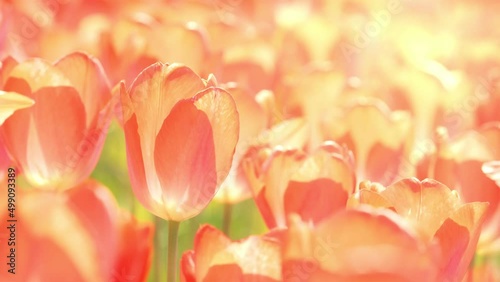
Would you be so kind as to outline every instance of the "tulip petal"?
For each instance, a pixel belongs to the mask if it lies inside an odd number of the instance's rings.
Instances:
[[[166,205],[167,219],[180,220],[184,215],[188,218],[195,215],[210,201],[216,190],[216,180],[215,149],[213,133],[210,122],[206,114],[194,106],[193,101],[185,100],[179,102],[172,110],[159,133],[156,143],[155,154],[155,164],[160,182],[164,192],[163,200]]]
[[[110,89],[101,65],[98,60],[83,53],[76,52],[64,57],[55,63],[55,66],[62,71],[80,95],[86,111],[86,126],[89,127],[98,116],[101,109],[103,109],[111,97]]]
[[[181,282],[196,282],[195,266],[194,257],[194,252],[193,250],[189,250],[184,253],[181,258],[180,264],[181,270],[180,277],[181,275]]]
[[[306,221],[310,221],[316,223],[337,211],[345,208],[348,196],[346,192],[341,184],[330,179],[320,178],[309,182],[301,182],[291,181],[289,184],[284,196],[285,212],[287,214],[297,213]]]
[[[4,86],[4,91],[14,91],[26,95],[35,92],[44,87],[71,86],[71,81],[65,76],[63,72],[51,64],[41,59],[30,59],[19,64],[14,67],[9,74]],[[21,91],[22,88],[25,91]]]
[[[210,87],[198,93],[194,98],[196,107],[206,113],[209,119],[213,132],[216,153],[217,181],[218,185],[223,181],[230,170],[231,166],[231,161],[235,152],[235,148],[239,138],[239,115],[234,101],[229,93],[219,88],[214,88]]]
[[[68,209],[80,219],[80,223],[92,238],[96,245],[99,257],[99,266],[110,275],[113,268],[118,248],[116,237],[118,239],[118,205],[115,200],[109,189],[95,181],[91,180],[87,181],[72,189],[66,191]]]
[[[481,230],[481,226],[484,221],[488,203],[467,203],[455,211],[442,225],[437,231],[435,236],[440,242],[442,252],[441,269],[441,275],[445,281],[461,281],[465,275],[474,255]]]
[[[15,59],[10,56],[7,57],[1,61],[0,66],[0,86],[3,90],[3,88],[7,79],[9,75],[12,70],[18,63]]]
[[[35,92],[31,96],[35,101],[35,105],[27,109],[21,110],[6,120],[3,126],[5,137],[5,145],[22,168],[33,185],[42,187],[50,184],[54,188],[59,188],[66,185],[60,181],[68,181],[68,185],[75,184],[72,180],[61,178],[66,174],[73,171],[82,157],[81,143],[85,136],[85,110],[78,94],[73,87],[44,87]]]
[[[2,125],[6,119],[12,115],[14,111],[32,106],[35,102],[33,100],[25,96],[12,92],[5,92],[0,90],[0,125]]]
[[[222,251],[231,244],[230,239],[224,234],[220,231],[209,225],[203,225],[198,231],[195,238],[194,245],[195,258],[194,260],[196,267],[196,281],[202,281],[207,274],[212,264],[212,260],[216,254]]]
[[[153,242],[153,237],[154,229],[152,223],[144,224],[140,224],[137,220],[127,213],[123,213],[120,218],[120,242],[118,256],[115,262],[113,277],[113,282],[132,281],[142,282],[146,281],[148,274],[152,258]]]
[[[409,178],[397,182],[387,187],[381,194],[385,198],[392,204],[396,212],[420,228],[423,236],[430,239],[436,231],[441,225],[443,220],[449,217],[450,213],[454,211],[459,206],[460,202],[458,196],[454,193],[446,186],[434,180],[426,179],[421,182],[414,178]]]

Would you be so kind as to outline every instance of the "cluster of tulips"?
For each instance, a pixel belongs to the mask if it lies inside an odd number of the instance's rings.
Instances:
[[[101,282],[178,281],[189,282],[232,281],[339,282],[381,281],[477,282],[500,281],[500,22],[498,1],[322,0],[256,0],[124,1],[14,0],[1,2],[0,35],[0,282]],[[110,123],[124,133],[129,181],[136,200],[153,216],[168,222],[168,237],[159,236],[158,222],[139,220],[134,211],[118,203],[116,191],[90,177],[100,159]],[[209,221],[198,227],[189,251],[177,252],[179,224],[199,215],[214,200],[228,209],[245,201],[253,201],[268,230],[235,240],[228,233],[231,212],[224,213],[224,227],[220,230]],[[16,219],[15,230],[8,230],[9,220]]]

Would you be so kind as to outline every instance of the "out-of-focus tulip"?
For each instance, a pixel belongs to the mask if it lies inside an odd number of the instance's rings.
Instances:
[[[408,153],[413,140],[412,139],[413,126],[412,120],[408,113],[404,111],[390,111],[383,102],[368,100],[359,100],[342,115],[333,117],[324,124],[324,133],[327,138],[332,139],[341,144],[346,144],[349,149],[353,150],[355,161],[356,159],[356,175],[360,181],[367,179],[387,185],[396,179],[407,175],[399,175],[399,169]]]
[[[214,86],[214,79],[205,82],[189,68],[181,65],[156,63],[142,71],[127,92],[122,84],[121,92],[124,127],[127,149],[127,157],[130,177],[135,195],[144,206],[155,215],[168,220],[181,221],[199,214],[213,198],[218,188],[229,172],[238,137],[239,127],[239,119],[234,100],[226,91]]]
[[[118,242],[118,249],[114,270],[111,281],[116,282],[130,281],[141,282],[147,281],[148,272],[149,272],[152,259],[153,245],[153,237],[154,229],[152,224],[148,223],[140,223],[127,212],[122,212],[119,221],[119,227],[120,233]]]
[[[500,123],[490,123],[476,130],[466,132],[452,139],[443,136],[437,145],[437,150],[427,157],[419,164],[418,178],[432,177],[458,192],[461,198],[466,202],[480,201],[489,203],[478,247],[480,252],[500,251],[500,189],[492,178],[494,168],[490,162],[500,159],[500,152],[498,146],[500,142]]]
[[[186,282],[208,282],[225,280],[237,282],[256,281],[268,282],[281,281],[281,246],[279,240],[273,236],[251,236],[240,241],[233,242],[220,231],[208,225],[203,225],[198,231],[195,237],[194,245],[194,249],[184,253],[181,260],[181,281]]]
[[[321,131],[321,124],[328,116],[327,114],[340,105],[343,99],[341,95],[346,83],[345,75],[331,64],[313,65],[301,69],[301,71],[287,76],[276,86],[277,103],[285,108],[287,115],[292,116],[301,116],[309,122],[311,127],[310,147],[313,148],[320,145],[323,141],[329,139],[324,137]]]
[[[251,186],[253,190],[256,203],[266,223],[269,228],[286,226],[286,217],[295,212],[307,221],[318,222],[333,213],[345,207],[347,199],[354,190],[356,183],[353,167],[353,160],[351,152],[333,142],[325,142],[318,150],[308,155],[296,149],[285,150],[279,147],[272,149],[268,147],[255,148],[249,153],[244,161],[244,166]]]
[[[41,59],[30,59],[15,66],[6,73],[2,71],[2,77],[6,77],[3,90],[15,92],[35,101],[35,104],[31,107],[17,111],[5,121],[1,130],[6,147],[16,163],[22,170],[31,185],[42,188],[53,189],[67,189],[80,183],[90,175],[98,160],[112,115],[112,101],[109,86],[100,64],[97,60],[83,53],[74,53],[64,57],[52,65]]]
[[[3,266],[0,275],[1,281],[94,281],[98,282],[119,281],[144,281],[150,265],[149,257],[152,251],[152,226],[148,224],[139,224],[130,216],[120,213],[117,203],[107,188],[91,179],[71,189],[60,193],[52,191],[16,189],[16,203],[23,202],[14,209],[14,217],[5,209],[0,210],[0,217],[4,223],[8,219],[15,219],[15,230],[4,229],[0,233],[0,251],[10,255],[10,248],[15,248],[15,275],[8,273]],[[11,231],[17,235],[9,246],[7,240],[12,237]],[[1,200],[7,202],[4,192]]]
[[[15,248],[15,276],[3,270],[0,274],[0,280],[5,281],[84,281],[107,282],[112,270],[116,252],[117,226],[117,214],[113,197],[106,188],[90,181],[82,184],[64,193],[57,193],[53,191],[31,190],[26,191],[17,189],[16,202],[23,203],[16,206],[14,213],[16,234],[15,245],[8,246],[6,240],[10,234],[6,227],[1,232],[3,239],[0,248],[3,254],[10,254],[10,248]],[[11,218],[3,209],[0,213],[3,222]]]
[[[488,203],[483,202],[463,203],[456,192],[436,181],[428,179],[421,181],[414,178],[408,178],[397,182],[385,188],[379,185],[364,182],[360,185],[360,189],[355,196],[355,200],[362,204],[369,204],[376,207],[391,209],[406,220],[416,231],[419,238],[429,244],[434,242],[439,245],[440,257],[437,263],[439,272],[437,281],[460,281],[464,276],[473,258],[483,223],[485,219]]]
[[[438,251],[435,245],[424,243],[404,220],[388,210],[378,210],[368,207],[357,209],[341,211],[326,219],[314,227],[300,220],[298,216],[291,217],[283,248],[283,281],[298,281],[305,282],[336,281],[341,282],[354,281],[358,282],[369,281],[399,282],[420,281],[438,282],[436,278],[439,270],[438,257]]]
[[[479,126],[486,124],[490,122],[500,122],[500,69],[498,69],[493,73],[491,74],[491,78],[485,81],[481,81],[475,90],[474,95],[470,100],[474,99],[474,102],[479,101],[480,103],[475,112],[476,118],[476,124]]]
[[[189,66],[199,74],[203,69],[209,54],[206,31],[200,26],[194,22],[182,23],[164,23],[160,22],[150,14],[137,12],[127,17],[121,18],[112,25],[103,35],[101,39],[103,63],[114,84],[123,79],[130,84],[138,72],[157,61],[178,62]]]

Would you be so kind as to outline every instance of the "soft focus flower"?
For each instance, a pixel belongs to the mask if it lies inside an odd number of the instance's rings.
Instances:
[[[145,273],[149,265],[145,255],[151,252],[151,227],[143,227],[139,229],[131,219],[126,217],[120,217],[118,208],[113,197],[107,188],[94,181],[87,181],[80,185],[63,193],[56,193],[52,191],[34,190],[19,190],[15,200],[23,205],[16,205],[15,212],[15,245],[7,245],[7,240],[10,234],[8,229],[2,230],[0,251],[6,255],[10,253],[9,248],[15,248],[16,264],[16,274],[12,275],[6,271],[0,272],[0,280],[5,281],[110,281],[116,269],[129,268],[130,273],[136,271]],[[8,219],[12,219],[6,209],[1,209],[0,216],[4,222]],[[132,281],[144,281],[144,279],[135,279]],[[125,243],[118,244],[120,240]],[[2,201],[8,201],[2,197]],[[138,242],[133,244],[129,242]]]
[[[344,208],[348,197],[354,190],[356,183],[353,167],[353,160],[350,151],[333,142],[325,142],[321,147],[308,155],[296,149],[285,150],[281,147],[269,148],[270,147],[254,148],[244,161],[244,167],[251,186],[253,190],[256,203],[266,223],[269,228],[286,226],[286,217],[293,213],[299,214],[304,220],[318,222],[334,212]]]
[[[99,62],[95,59],[83,53],[73,53],[52,64],[40,59],[30,59],[11,68],[2,69],[2,77],[6,77],[1,88],[8,92],[15,92],[35,101],[34,106],[16,112],[6,120],[1,129],[5,145],[15,162],[22,169],[31,185],[49,189],[67,189],[80,183],[88,177],[97,163],[104,141],[112,114],[112,101],[109,86]]]
[[[274,235],[252,236],[239,241],[233,242],[220,231],[209,225],[203,225],[198,231],[195,237],[194,245],[194,249],[184,253],[181,260],[181,281],[186,282],[193,282],[232,281],[236,282],[253,281],[274,282],[283,281],[281,278],[281,246],[278,238]]]
[[[417,282],[422,281],[436,282],[441,280],[436,279],[439,268],[438,259],[438,251],[434,244],[427,244],[418,237],[405,220],[388,210],[378,210],[368,207],[341,211],[329,217],[314,227],[304,222],[297,216],[290,217],[289,228],[286,234],[283,249],[283,281],[319,282],[326,281],[350,282],[379,281],[390,282],[413,281]]]
[[[152,223],[139,223],[136,219],[126,212],[122,211],[118,222],[120,234],[117,241],[119,250],[118,250],[113,273],[110,281],[116,282],[131,281],[141,282],[142,281],[147,281],[148,273],[149,272],[152,260],[153,248],[153,234],[154,229]]]
[[[359,192],[351,200],[381,208],[390,209],[394,211],[412,226],[420,240],[428,244],[435,242],[439,247],[440,257],[436,263],[439,270],[437,281],[460,281],[464,276],[469,265],[472,261],[481,230],[482,225],[485,220],[488,203],[481,202],[463,203],[456,192],[436,181],[428,179],[421,181],[414,178],[407,178],[394,183],[386,187],[365,182],[361,183]]]
[[[391,183],[396,179],[406,175],[399,175],[399,169],[408,153],[413,140],[413,124],[410,115],[404,111],[390,111],[385,104],[380,101],[367,99],[361,99],[348,108],[342,115],[333,117],[324,123],[324,134],[326,138],[334,140],[341,144],[346,144],[348,148],[353,151],[356,162],[356,174],[359,180],[363,180],[367,179],[387,185]]]
[[[130,177],[135,195],[144,206],[154,214],[168,220],[181,221],[197,215],[213,198],[218,188],[229,172],[238,137],[239,127],[239,118],[233,99],[226,91],[212,86],[215,82],[211,80],[205,82],[190,69],[181,65],[156,63],[141,72],[127,91],[123,86],[121,91],[124,127],[127,149],[127,157]]]
[[[493,176],[494,167],[491,162],[500,159],[500,152],[498,148],[500,141],[500,123],[489,123],[476,130],[469,131],[451,139],[444,136],[438,141],[437,149],[419,163],[419,178],[432,177],[458,192],[465,202],[471,202],[475,201],[488,202],[489,206],[485,215],[485,221],[479,244],[479,252],[500,251],[500,189],[493,179],[489,179]],[[490,177],[486,173],[490,168]]]

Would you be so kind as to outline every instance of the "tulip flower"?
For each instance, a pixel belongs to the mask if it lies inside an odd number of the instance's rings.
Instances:
[[[279,147],[272,149],[266,147],[254,149],[253,153],[250,153],[244,163],[244,167],[253,190],[256,203],[268,227],[286,227],[286,217],[293,213],[299,214],[306,220],[316,223],[333,213],[345,207],[349,195],[354,192],[356,182],[353,167],[352,154],[346,149],[333,142],[327,142],[317,150],[308,156],[296,149],[285,150]]]
[[[139,201],[152,213],[162,218],[179,222],[197,215],[210,201],[229,171],[238,138],[239,123],[238,116],[234,102],[230,95],[222,89],[206,85],[193,71],[183,65],[158,63],[152,65],[139,74],[129,90],[125,90],[123,86],[121,91],[128,164],[133,190]]]
[[[441,281],[436,279],[439,268],[436,245],[427,244],[420,239],[403,218],[399,217],[389,210],[376,210],[370,207],[341,211],[329,217],[314,227],[301,220],[299,216],[295,215],[289,218],[289,227],[285,237],[282,256],[283,266],[283,281],[299,281],[303,282],[336,281],[340,282],[357,281],[381,281],[388,282],[413,281],[417,282],[422,281],[436,282]]]
[[[252,236],[239,241],[233,242],[220,231],[209,225],[203,225],[197,232],[194,240],[194,249],[184,253],[181,259],[181,282],[208,282],[224,280],[238,282],[251,281],[276,282],[281,281],[281,246],[279,240],[272,235]]]
[[[15,225],[15,245],[8,245],[6,240],[11,236],[8,229],[1,230],[0,251],[7,256],[10,252],[10,248],[15,248],[16,263],[15,267],[16,275],[9,273],[3,265],[0,275],[1,281],[103,281],[126,281],[122,277],[132,277],[128,275],[116,276],[123,273],[124,268],[130,274],[142,274],[128,281],[144,281],[150,263],[147,259],[152,249],[151,226],[140,226],[129,217],[121,215],[116,202],[107,188],[94,181],[87,181],[72,189],[57,194],[53,191],[17,189],[16,203],[24,203],[16,206],[14,213]],[[3,208],[0,213],[3,222],[12,218]]]
[[[407,222],[411,225],[420,239],[427,244],[436,242],[439,247],[440,255],[438,263],[439,272],[437,281],[462,281],[473,258],[481,231],[482,225],[486,217],[488,203],[480,202],[463,203],[456,192],[451,190],[443,184],[436,181],[428,179],[421,181],[414,178],[407,178],[385,187],[367,182],[361,183],[359,192],[353,197],[362,204],[368,204],[376,207],[393,210]]]
[[[213,86],[217,83],[212,75],[206,82],[184,65],[155,63],[141,72],[127,91],[121,83],[121,95],[129,174],[134,194],[147,210],[159,217],[169,221],[169,241],[167,281],[175,281],[176,242],[179,222],[195,216],[205,208],[214,196],[230,170],[239,132],[239,118],[234,101],[228,92]]]
[[[500,226],[499,222],[500,214],[500,190],[495,182],[495,170],[494,161],[500,159],[500,153],[497,148],[500,143],[500,123],[489,123],[476,130],[466,132],[454,138],[448,138],[445,134],[437,144],[437,149],[419,163],[418,177],[432,177],[458,192],[462,199],[466,202],[480,201],[489,203],[478,248],[479,253],[500,251]]]
[[[112,101],[109,87],[99,62],[95,59],[83,53],[73,53],[52,64],[40,59],[30,59],[2,72],[5,82],[1,87],[7,92],[15,92],[32,100],[36,103],[31,107],[17,111],[4,122],[1,131],[6,147],[13,159],[23,172],[31,185],[41,188],[63,190],[77,185],[86,179],[95,167],[102,148],[112,114]]]

